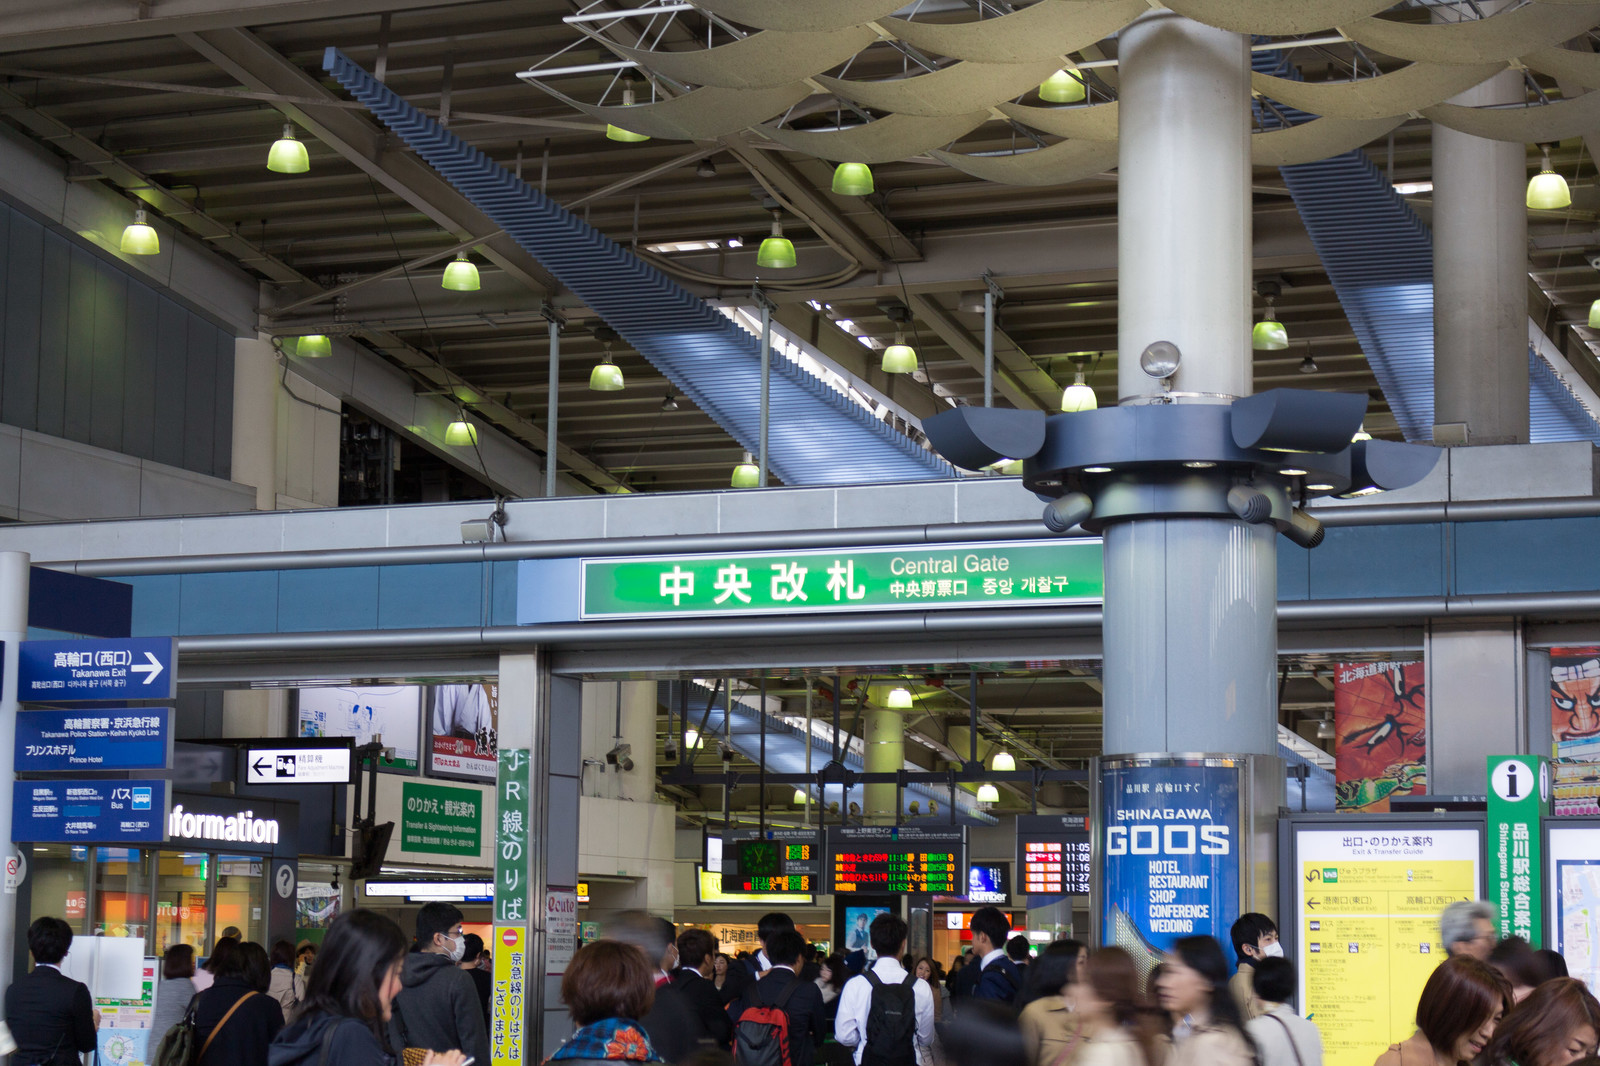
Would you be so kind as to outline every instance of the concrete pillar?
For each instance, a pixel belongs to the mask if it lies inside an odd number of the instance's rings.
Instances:
[[[1225,403],[1251,392],[1250,303],[1251,236],[1249,43],[1247,37],[1198,24],[1168,11],[1151,11],[1122,33],[1119,48],[1119,351],[1119,391],[1124,403],[1147,402],[1164,390],[1138,367],[1137,353],[1154,340],[1172,341],[1183,355],[1171,389],[1177,403]],[[1105,532],[1104,686],[1104,751],[1109,754],[1201,751],[1272,754],[1276,749],[1276,548],[1272,526],[1208,518],[1139,520],[1112,524]]]
[[[864,747],[864,767],[867,772],[896,772],[904,767],[904,738],[905,724],[902,711],[869,706],[863,713]],[[864,788],[863,816],[868,824],[892,824],[896,819],[896,785],[889,784],[867,784]]]
[[[274,349],[268,340],[254,338],[238,338],[235,342],[231,481],[256,487],[256,510],[273,510],[276,506],[278,446],[278,415],[276,406],[279,390],[279,370]]]
[[[18,712],[17,679],[20,643],[27,637],[29,585],[31,558],[27,552],[0,552],[0,640],[3,644],[3,673],[0,677],[0,825],[7,827],[7,842],[13,814],[14,751],[16,722]],[[20,960],[16,938],[16,896],[13,888],[0,903],[0,960],[16,960],[17,965],[25,966],[26,952]],[[4,994],[14,975],[11,964],[0,965],[0,995]],[[0,847],[0,860],[8,859],[17,851],[12,843]]]
[[[1435,125],[1432,133],[1434,285],[1434,442],[1451,445],[1528,443],[1529,437],[1529,393],[1527,305],[1527,216],[1523,197],[1528,176],[1523,144],[1482,139]],[[1483,106],[1524,100],[1523,72],[1511,69],[1450,100],[1457,105]],[[1497,5],[1484,5],[1486,18]]]
[[[229,738],[268,738],[288,735],[288,691],[284,689],[231,689],[223,691],[223,736]]]
[[[1430,624],[1425,641],[1428,792],[1442,795],[1485,794],[1487,755],[1528,753],[1529,681],[1526,675],[1527,659],[1521,625],[1509,620],[1458,624],[1435,622]],[[1537,687],[1543,698],[1538,709],[1545,733],[1541,752],[1548,755],[1548,669]]]

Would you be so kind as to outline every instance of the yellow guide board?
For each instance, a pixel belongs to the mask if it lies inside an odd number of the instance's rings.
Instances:
[[[1478,898],[1481,833],[1469,828],[1403,828],[1375,825],[1372,830],[1297,830],[1297,928],[1301,1010],[1317,1024],[1322,1034],[1325,1066],[1369,1066],[1388,1045],[1412,1035],[1418,998],[1430,973],[1446,957],[1439,939],[1439,915],[1450,902]]]

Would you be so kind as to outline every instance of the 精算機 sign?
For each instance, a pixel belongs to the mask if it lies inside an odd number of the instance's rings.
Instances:
[[[1148,964],[1182,937],[1206,934],[1226,941],[1240,904],[1241,778],[1244,760],[1222,757],[1170,758],[1158,759],[1107,759],[1102,766],[1100,812],[1097,830],[1103,859],[1102,942],[1118,945]]]
[[[14,754],[16,769],[33,774],[72,771],[163,769],[169,766],[172,748],[172,709],[167,707],[142,708],[97,708],[93,710],[38,710],[18,712]]]
[[[102,701],[130,699],[171,699],[174,693],[175,642],[170,638],[120,638],[99,640],[23,641],[19,647],[17,699],[26,702]]]
[[[56,780],[13,782],[13,842],[108,844],[158,843],[165,839],[168,794],[166,781],[157,780]]]

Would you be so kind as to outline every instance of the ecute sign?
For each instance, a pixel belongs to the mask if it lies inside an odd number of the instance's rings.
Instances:
[[[212,840],[216,841],[267,844],[278,844],[280,827],[277,819],[255,818],[251,809],[232,816],[187,813],[181,804],[175,804],[168,820],[168,837],[172,840]]]

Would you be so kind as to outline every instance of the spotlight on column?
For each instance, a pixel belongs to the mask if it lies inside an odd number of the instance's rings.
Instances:
[[[1227,495],[1227,501],[1230,508],[1241,520],[1255,524],[1263,521],[1271,515],[1271,502],[1268,496],[1248,486],[1236,485],[1230,489]]]
[[[1043,514],[1043,522],[1050,531],[1057,533],[1064,533],[1091,516],[1093,512],[1093,501],[1089,496],[1081,492],[1070,492],[1046,505]]]
[[[1286,526],[1282,531],[1286,537],[1294,543],[1304,548],[1311,549],[1321,544],[1327,533],[1323,524],[1302,510],[1294,509],[1291,514]]]

